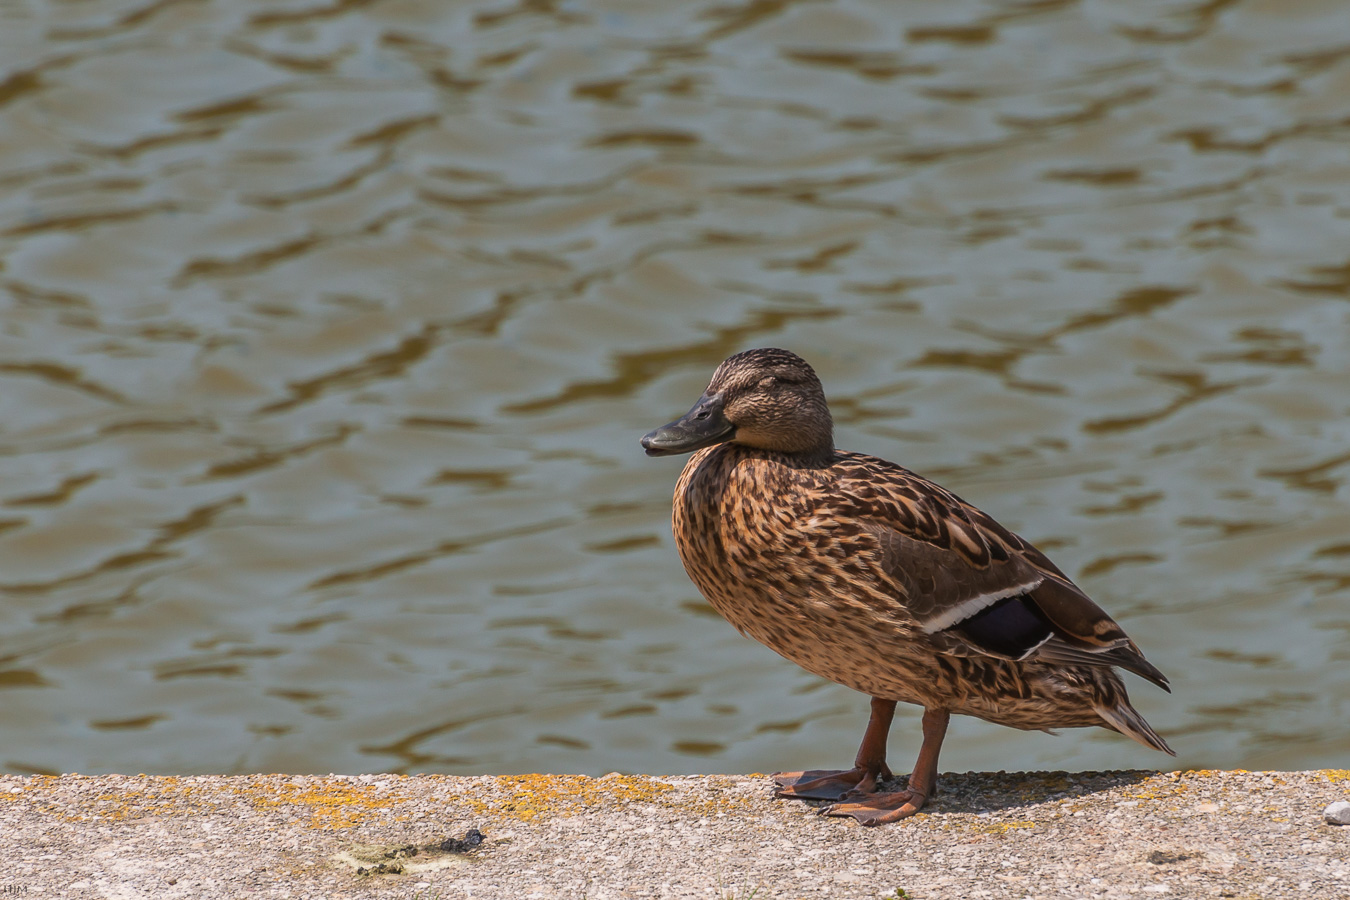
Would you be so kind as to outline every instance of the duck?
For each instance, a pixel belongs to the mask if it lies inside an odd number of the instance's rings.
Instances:
[[[1025,731],[1097,726],[1120,733],[1154,750],[1176,754],[1131,704],[1118,669],[1137,675],[1171,693],[1169,682],[1114,620],[1038,549],[950,491],[894,462],[834,447],[832,418],[819,376],[805,360],[791,351],[766,347],[733,354],[716,368],[706,389],[686,415],[644,434],[639,443],[650,457],[690,454],[674,489],[672,527],[679,556],[689,577],[713,608],[739,630],[809,672],[870,696],[870,716],[852,769],[775,773],[777,798],[832,801],[818,811],[872,826],[907,819],[924,807],[937,788],[938,757],[951,715],[965,715]],[[886,760],[890,725],[898,702],[921,706],[921,750],[904,786],[899,789]]]

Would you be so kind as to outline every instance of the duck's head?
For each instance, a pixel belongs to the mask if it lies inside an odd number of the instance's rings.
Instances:
[[[649,457],[687,453],[724,442],[807,457],[829,455],[833,450],[832,420],[821,384],[813,368],[797,355],[780,349],[753,349],[729,357],[717,368],[705,392],[686,415],[644,435],[640,442]]]

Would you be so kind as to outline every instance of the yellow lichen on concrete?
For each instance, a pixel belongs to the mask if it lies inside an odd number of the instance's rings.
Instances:
[[[497,789],[505,795],[499,803],[479,801],[485,807],[482,811],[500,813],[526,822],[541,815],[574,816],[590,807],[600,807],[617,803],[652,802],[674,790],[670,785],[642,776],[610,776],[600,779],[574,775],[533,775],[503,776],[494,779]]]
[[[598,778],[576,775],[531,774],[516,776],[501,776],[491,779],[489,789],[468,794],[453,792],[447,798],[463,805],[476,814],[497,816],[529,822],[543,816],[566,817],[626,804],[646,803],[701,816],[723,813],[743,804],[717,792],[680,790],[675,786],[651,777],[613,774]]]
[[[90,818],[101,821],[116,822],[136,820],[145,817],[162,817],[199,812],[208,799],[198,796],[195,786],[176,776],[145,777],[135,782],[136,786],[104,791],[91,798],[84,799],[74,807],[78,812],[67,809],[57,813],[58,817],[66,821],[81,821]]]
[[[143,787],[110,791],[97,796],[92,814],[103,820],[120,821],[148,816],[160,816],[182,814],[194,809],[192,785],[183,783],[181,779],[171,776],[145,779]]]
[[[285,783],[278,785],[248,782],[236,789],[237,794],[254,808],[260,810],[292,809],[308,818],[310,827],[325,829],[348,829],[363,823],[372,816],[397,807],[403,798],[398,792],[382,789],[370,784],[341,781],[309,781],[300,783]]]
[[[1132,799],[1156,801],[1179,796],[1192,790],[1192,786],[1179,778],[1180,773],[1161,773],[1156,776],[1145,780],[1134,786],[1125,790],[1126,796]]]
[[[310,780],[278,784],[262,779],[213,779],[203,782],[175,776],[141,776],[133,781],[59,809],[53,808],[48,812],[65,821],[76,822],[88,819],[109,822],[132,821],[146,817],[169,818],[208,813],[223,813],[240,800],[256,810],[293,809],[313,828],[348,829],[383,811],[396,808],[403,798],[400,794],[361,783]]]
[[[345,830],[378,820],[387,823],[405,821],[413,815],[404,806],[408,796],[397,788],[398,775],[376,781],[300,777],[278,781],[276,777],[203,778],[170,776],[139,776],[118,780],[98,791],[80,795],[58,806],[39,801],[49,815],[67,822],[93,821],[122,822],[152,817],[169,818],[206,814],[228,814],[242,804],[262,812],[282,814],[314,829]],[[631,804],[652,804],[691,817],[722,815],[747,806],[749,800],[732,789],[733,783],[711,778],[694,787],[674,784],[651,777],[613,774],[602,777],[532,774],[464,780],[445,776],[440,797],[448,805],[475,815],[526,821],[583,814]],[[66,776],[62,779],[34,777],[19,794],[0,793],[0,798],[40,798],[56,792],[57,784],[81,780],[83,776]]]

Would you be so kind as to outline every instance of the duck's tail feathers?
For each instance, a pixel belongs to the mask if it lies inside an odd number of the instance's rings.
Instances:
[[[1060,639],[1052,638],[1027,655],[1031,658],[1052,663],[1101,666],[1119,666],[1150,681],[1167,692],[1171,692],[1169,681],[1163,673],[1145,659],[1135,646],[1129,643],[1107,649],[1088,649],[1072,645]]]
[[[1095,710],[1111,727],[1144,745],[1176,757],[1175,753],[1166,742],[1127,701],[1121,700],[1112,705],[1098,704],[1094,706]]]

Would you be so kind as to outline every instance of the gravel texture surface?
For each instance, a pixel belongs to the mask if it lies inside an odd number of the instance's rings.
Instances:
[[[35,777],[0,776],[0,843],[8,869],[0,878],[0,896],[71,898],[479,898],[683,898],[960,898],[1350,898],[1350,828],[1325,822],[1326,806],[1350,797],[1350,769],[1303,772],[948,773],[928,811],[902,823],[869,829],[847,820],[819,817],[809,803],[773,800],[767,776],[451,776]]]

